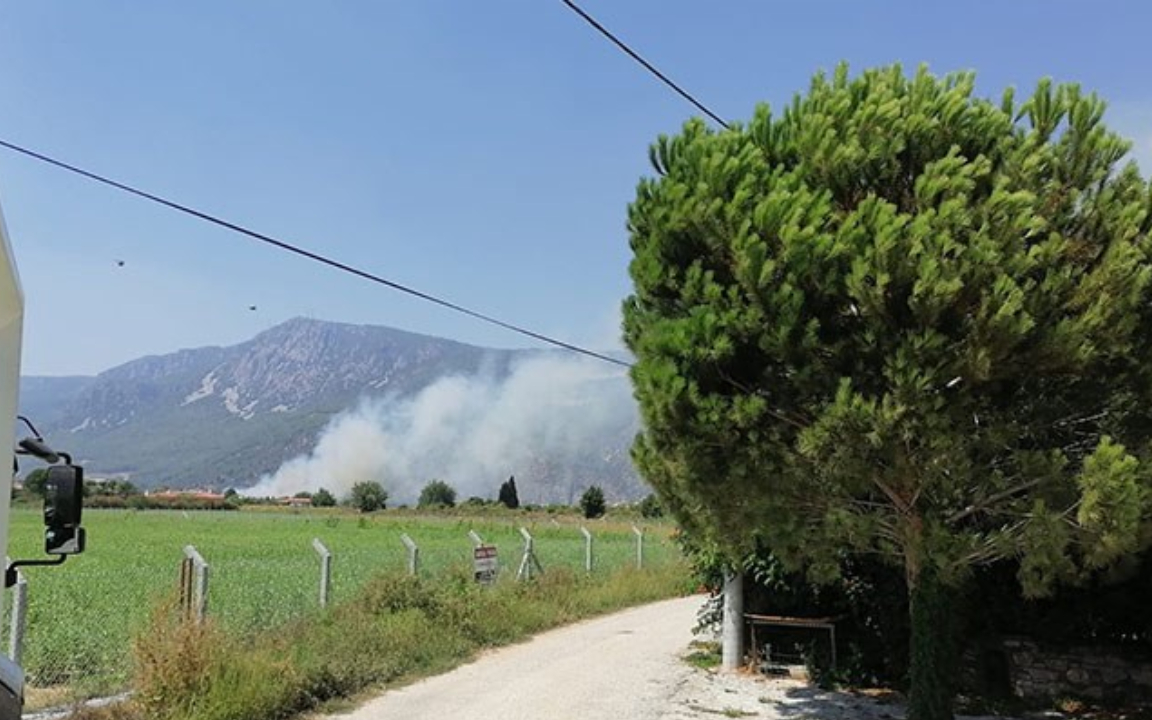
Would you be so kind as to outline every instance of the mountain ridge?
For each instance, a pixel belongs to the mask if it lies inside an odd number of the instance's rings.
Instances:
[[[410,413],[450,379],[468,378],[468,392],[485,392],[505,403],[498,391],[516,379],[521,370],[535,362],[567,374],[569,360],[558,351],[490,349],[388,327],[293,318],[234,345],[185,348],[168,354],[144,356],[91,376],[60,378],[33,376],[21,378],[21,407],[51,442],[72,453],[93,474],[123,474],[144,487],[169,486],[246,487],[270,475],[288,461],[313,451],[329,424],[361,407],[371,406],[393,441],[405,441],[411,431],[388,414],[403,408]],[[613,416],[604,409],[603,438],[593,429],[577,433],[584,448],[567,448],[548,441],[549,450],[517,449],[506,474],[533,473],[540,502],[568,502],[579,484],[601,484],[614,499],[632,499],[645,492],[624,453],[635,432],[636,421],[619,396],[627,382],[596,386],[589,376],[574,395],[579,400],[581,393],[610,393]],[[435,458],[420,457],[407,463],[430,473],[436,470]],[[474,434],[460,415],[452,432]],[[504,418],[479,414],[477,421],[498,426]],[[549,380],[544,374],[537,394],[546,399]],[[488,478],[492,494],[505,477]],[[527,438],[536,430],[528,426],[520,431]],[[498,462],[484,459],[493,472]],[[405,488],[419,481],[406,477]],[[514,405],[505,415],[518,416]],[[468,459],[453,457],[456,466]]]

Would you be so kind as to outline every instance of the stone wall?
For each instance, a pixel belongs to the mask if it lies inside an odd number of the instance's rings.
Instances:
[[[1025,639],[1009,639],[1004,642],[1004,649],[1007,655],[1011,687],[1016,695],[1023,698],[1055,698],[1070,697],[1094,700],[1108,700],[1139,703],[1152,702],[1152,661],[1124,657],[1113,650],[1097,648],[1053,649]]]

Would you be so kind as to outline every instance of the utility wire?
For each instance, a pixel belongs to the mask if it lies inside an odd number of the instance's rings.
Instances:
[[[369,272],[210,214],[120,182],[4,140],[0,138],[0,146],[15,152],[183,213],[243,235],[263,243],[432,303],[448,309],[551,345],[622,367],[632,367],[628,362],[559,340],[517,325],[507,322]]]
[[[645,59],[571,0],[561,0],[565,5],[620,49],[666,85],[726,130],[731,126],[723,119],[668,77],[657,68]]]

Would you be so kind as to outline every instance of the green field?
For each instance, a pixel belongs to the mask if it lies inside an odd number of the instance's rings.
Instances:
[[[383,571],[403,572],[407,556],[399,537],[406,532],[420,545],[422,574],[434,574],[449,567],[467,565],[471,558],[470,529],[498,548],[502,573],[515,573],[524,543],[517,528],[524,526],[536,537],[536,553],[545,569],[558,566],[584,567],[584,540],[578,528],[584,523],[595,537],[595,572],[599,573],[636,563],[636,542],[630,523],[539,515],[475,516],[424,516],[392,511],[370,516],[320,511],[163,512],[155,511],[87,510],[83,519],[88,532],[88,550],[59,567],[27,568],[29,608],[23,659],[31,687],[64,686],[86,694],[108,693],[124,687],[131,673],[131,638],[142,628],[158,600],[176,589],[183,546],[193,544],[210,566],[208,613],[232,633],[245,634],[274,627],[318,607],[320,560],[310,544],[317,537],[333,552],[332,602],[351,597],[371,575]],[[9,541],[12,558],[41,557],[43,530],[39,511],[15,510]],[[645,529],[644,564],[658,565],[673,561],[679,553],[669,538],[670,526],[651,525]]]

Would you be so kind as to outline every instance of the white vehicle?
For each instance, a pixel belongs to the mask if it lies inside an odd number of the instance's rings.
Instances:
[[[53,451],[28,420],[21,418],[32,435],[19,441],[15,454],[35,457],[49,464],[45,488],[45,551],[56,558],[52,560],[19,560],[7,563],[4,575],[6,587],[15,582],[16,568],[23,565],[53,565],[62,563],[70,555],[84,550],[84,530],[80,526],[83,479],[82,468],[73,465],[67,453]],[[0,435],[6,443],[16,437],[24,300],[14,257],[0,209]],[[19,719],[22,713],[24,678],[23,670],[9,658],[0,654],[0,720]],[[0,473],[0,557],[6,557],[9,528],[10,502],[14,474],[4,471]],[[4,597],[0,594],[0,614]]]

